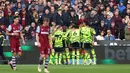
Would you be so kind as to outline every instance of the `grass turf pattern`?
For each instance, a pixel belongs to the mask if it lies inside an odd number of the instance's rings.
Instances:
[[[130,64],[115,64],[113,65],[89,65],[91,66],[83,65],[49,65],[49,69],[50,73],[130,73]],[[37,70],[37,65],[18,65],[17,68],[18,70],[15,71],[11,70],[10,66],[6,65],[0,65],[0,73],[39,73]],[[43,71],[40,73],[44,73]],[[43,69],[44,71],[44,66]]]

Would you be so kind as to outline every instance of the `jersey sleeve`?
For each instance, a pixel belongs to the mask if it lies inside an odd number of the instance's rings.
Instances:
[[[12,30],[12,26],[10,24],[7,29],[7,31],[11,32],[10,31]]]
[[[36,30],[36,33],[40,33],[40,26],[38,26]]]

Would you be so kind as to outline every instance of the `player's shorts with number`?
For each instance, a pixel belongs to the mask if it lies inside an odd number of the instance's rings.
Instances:
[[[10,44],[11,52],[17,52],[15,53],[22,52],[22,50],[20,46],[20,42],[18,38],[18,40],[14,39],[10,39]]]
[[[40,48],[40,54],[42,54],[49,55],[51,50],[49,46],[41,45],[42,46],[38,48]]]

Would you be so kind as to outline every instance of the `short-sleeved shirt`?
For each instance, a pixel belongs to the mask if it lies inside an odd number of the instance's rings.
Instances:
[[[71,43],[80,42],[80,30],[78,29],[74,29],[76,30],[72,30],[69,35],[69,38]]]
[[[93,39],[93,35],[97,34],[96,33],[94,29],[89,27],[82,27],[80,31],[81,31],[81,42],[86,43],[92,43]]]
[[[53,36],[55,39],[53,43],[55,48],[56,47],[59,48],[64,47],[64,42],[63,44],[64,36],[63,31],[58,30],[54,32],[56,33],[53,34]]]
[[[39,42],[43,45],[41,46],[48,47],[49,47],[49,40],[50,28],[49,26],[44,26],[40,25],[42,26],[38,26],[36,30],[36,33],[40,34],[39,35]]]
[[[12,24],[8,26],[7,31],[10,33],[19,33],[19,35],[22,29],[22,26],[20,24],[14,25],[16,24]],[[20,34],[19,36],[12,35],[11,34],[10,39],[19,39],[20,38]]]

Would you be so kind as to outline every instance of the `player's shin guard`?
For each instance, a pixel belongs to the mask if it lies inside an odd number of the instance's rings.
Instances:
[[[48,57],[45,61],[45,69],[49,68],[48,67],[48,63],[49,63]]]
[[[92,57],[93,55],[94,64],[96,64],[96,57],[95,50],[93,49],[91,49]]]
[[[74,66],[75,62],[75,51],[72,51],[72,63]]]
[[[39,65],[42,65],[43,63],[43,59],[40,55],[39,60]]]
[[[78,49],[76,52],[76,54],[77,66],[79,63],[79,58],[80,54]]]
[[[57,66],[58,62],[58,53],[55,53],[55,63]]]
[[[63,53],[59,53],[59,62],[57,63],[61,64],[62,54]]]

